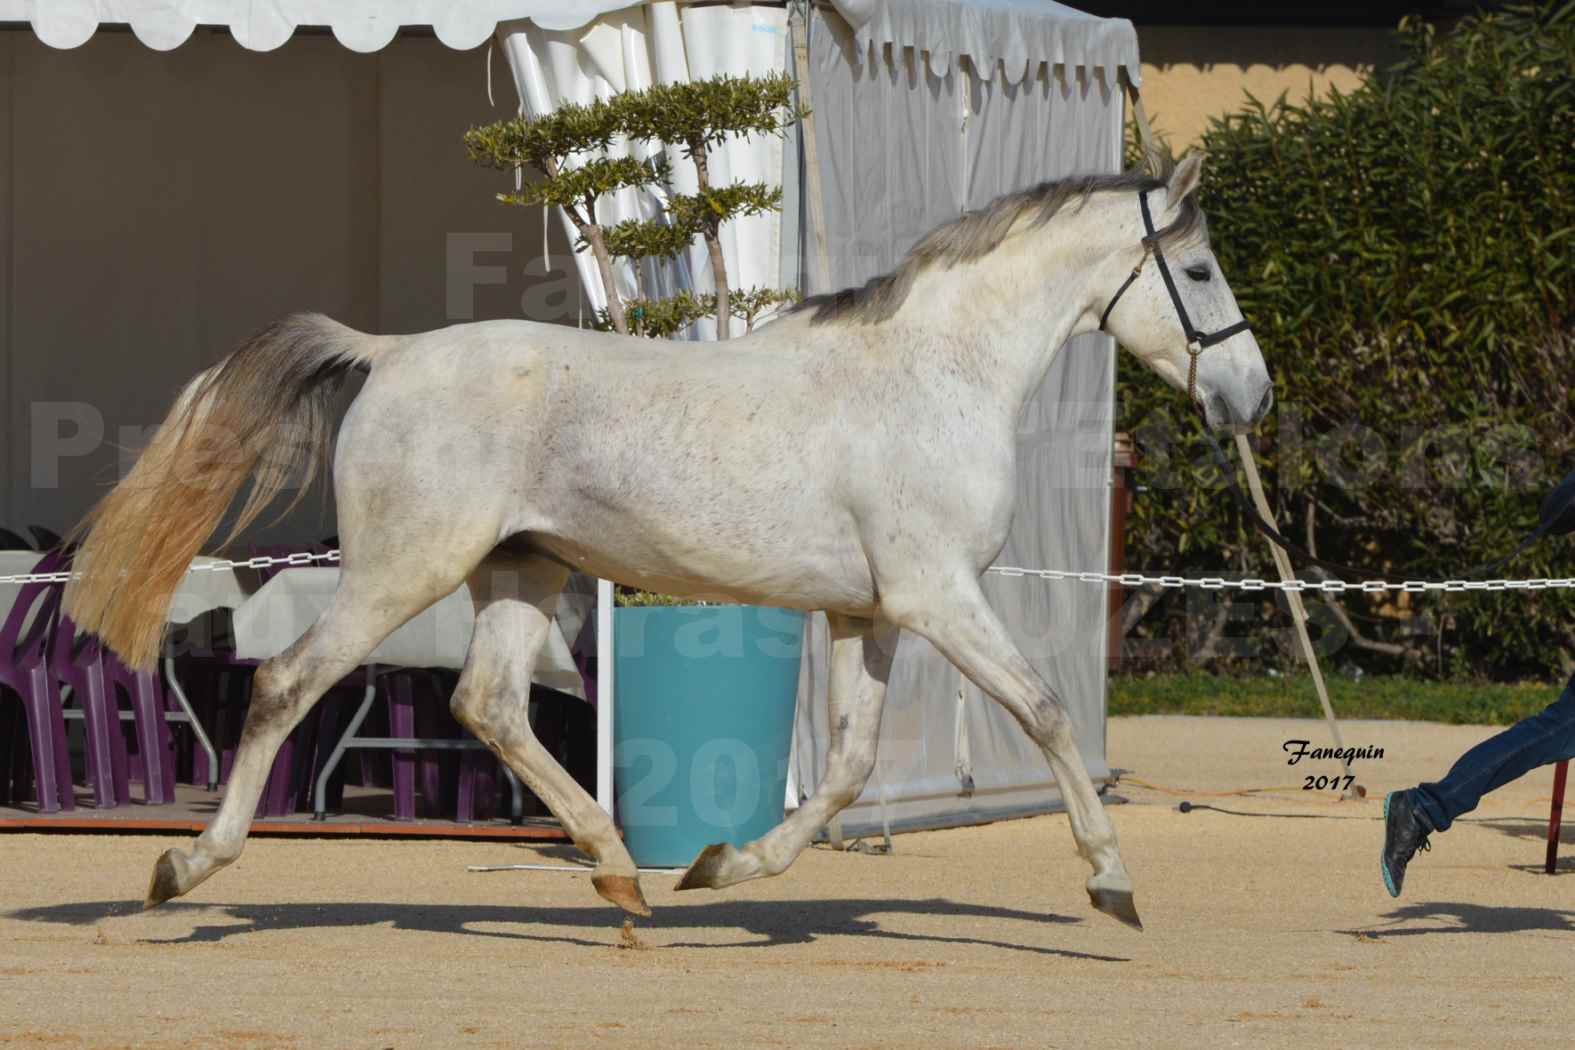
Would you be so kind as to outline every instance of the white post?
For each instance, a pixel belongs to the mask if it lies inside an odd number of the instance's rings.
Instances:
[[[610,816],[614,809],[613,781],[614,677],[613,633],[613,585],[611,581],[599,579],[597,591],[597,801]]]

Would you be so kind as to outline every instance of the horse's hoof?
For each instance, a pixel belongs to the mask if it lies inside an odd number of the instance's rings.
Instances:
[[[743,856],[731,843],[714,843],[704,848],[684,874],[676,889],[685,890],[704,888],[719,889],[740,880],[730,876],[729,869],[734,868],[744,860]]]
[[[176,850],[172,849],[165,852],[155,864],[144,903],[144,910],[148,910],[185,893],[184,883],[185,860]]]
[[[1143,927],[1134,904],[1132,891],[1103,888],[1090,888],[1088,892],[1094,907],[1133,928],[1141,931]]]
[[[618,906],[627,913],[642,917],[648,917],[653,913],[644,897],[637,877],[612,874],[593,875],[593,885],[597,893],[606,900]]]

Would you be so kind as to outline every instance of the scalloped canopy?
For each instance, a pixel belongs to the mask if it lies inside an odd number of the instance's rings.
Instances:
[[[0,23],[28,23],[42,42],[59,49],[81,46],[104,24],[128,25],[142,43],[155,50],[170,50],[185,42],[198,25],[225,27],[243,47],[256,51],[278,49],[300,26],[327,27],[347,49],[368,53],[385,47],[404,26],[430,27],[444,44],[455,49],[473,49],[488,40],[502,22],[527,18],[548,31],[580,28],[605,13],[635,5],[626,0],[0,0]],[[1106,70],[1111,79],[1123,67],[1136,84],[1140,76],[1136,33],[1128,20],[1095,17],[1050,0],[834,0],[835,6],[855,30],[859,43],[867,48],[912,47],[927,54],[932,71],[943,76],[956,56],[967,55],[978,70],[999,67],[1012,83],[1043,64]]]

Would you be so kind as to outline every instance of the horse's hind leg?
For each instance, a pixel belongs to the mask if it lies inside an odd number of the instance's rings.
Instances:
[[[1132,884],[1120,856],[1115,831],[1097,795],[1076,746],[1071,719],[1061,699],[1023,657],[980,590],[977,579],[958,573],[949,583],[920,585],[912,588],[883,587],[882,608],[904,627],[926,638],[962,672],[1009,711],[1046,755],[1065,804],[1078,851],[1095,869],[1085,886],[1095,907],[1132,926],[1142,928],[1133,903]]]
[[[471,574],[469,585],[476,608],[475,624],[467,659],[451,705],[457,719],[504,760],[562,823],[577,845],[598,862],[591,879],[599,895],[634,915],[651,914],[640,890],[637,870],[608,814],[575,782],[535,737],[527,717],[532,671],[550,628],[552,612],[569,571],[554,562],[532,556],[517,558],[494,553]]]
[[[231,776],[217,815],[201,833],[190,852],[171,849],[156,864],[145,901],[148,908],[185,893],[240,856],[260,795],[281,743],[327,689],[363,663],[381,641],[417,613],[458,586],[469,564],[451,565],[452,573],[410,559],[346,565],[330,607],[295,644],[259,667],[253,681],[252,696]]]
[[[897,641],[897,629],[884,622],[852,619],[831,615],[833,639],[828,705],[830,746],[827,769],[813,796],[771,831],[740,849],[726,843],[710,845],[698,856],[677,886],[680,890],[705,887],[717,889],[753,878],[778,874],[787,869],[825,824],[858,797],[873,770],[886,685]]]

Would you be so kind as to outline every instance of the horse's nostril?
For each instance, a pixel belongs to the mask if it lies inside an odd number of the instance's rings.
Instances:
[[[1228,400],[1222,394],[1214,393],[1208,400],[1206,411],[1206,418],[1211,422],[1217,425],[1229,424],[1234,422],[1232,414]]]
[[[1264,394],[1252,418],[1253,423],[1261,421],[1268,413],[1272,407],[1274,399],[1274,391],[1271,383],[1265,389]]]

